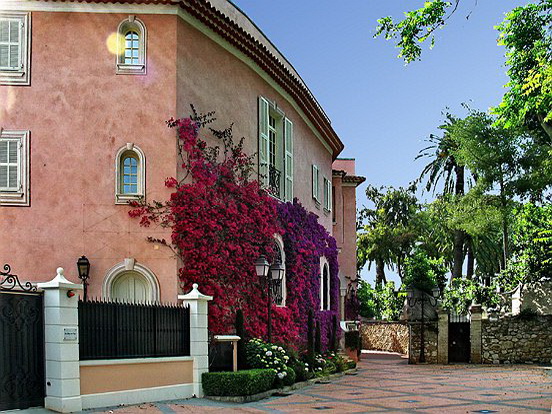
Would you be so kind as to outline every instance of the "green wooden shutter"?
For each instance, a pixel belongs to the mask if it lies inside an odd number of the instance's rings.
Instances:
[[[259,120],[259,149],[258,153],[259,161],[259,181],[262,187],[268,187],[268,162],[269,140],[269,134],[268,130],[269,124],[269,103],[264,97],[259,97],[259,112],[258,116]]]
[[[319,201],[319,183],[318,185],[319,177],[318,168],[317,166],[313,164],[312,167],[312,196],[315,200]]]
[[[293,124],[288,118],[284,118],[285,149],[285,201],[293,201],[293,172],[294,168],[293,161]]]

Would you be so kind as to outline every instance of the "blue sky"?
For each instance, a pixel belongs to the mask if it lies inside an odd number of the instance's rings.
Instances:
[[[333,126],[345,145],[342,157],[354,157],[357,161],[357,174],[365,176],[370,184],[404,186],[417,177],[424,164],[423,160],[413,161],[419,150],[424,147],[423,139],[436,132],[442,118],[441,113],[447,107],[457,114],[463,114],[460,106],[462,102],[469,103],[471,107],[484,110],[499,103],[507,80],[504,64],[504,49],[496,44],[497,32],[493,27],[502,21],[504,13],[525,2],[506,0],[462,0],[458,11],[448,22],[448,26],[437,32],[435,48],[422,52],[422,60],[405,66],[393,44],[381,38],[373,39],[377,19],[384,16],[401,17],[403,12],[423,5],[423,1],[389,0],[298,0],[233,0],[264,32],[294,66],[312,91],[332,121]],[[366,203],[363,185],[357,192],[358,208]],[[373,271],[363,273],[363,279],[373,280]]]

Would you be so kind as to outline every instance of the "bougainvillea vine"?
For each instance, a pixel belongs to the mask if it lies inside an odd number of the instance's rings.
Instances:
[[[168,201],[134,202],[129,216],[139,218],[142,227],[154,223],[172,229],[171,241],[149,238],[151,242],[163,244],[173,249],[184,265],[178,271],[182,289],[188,292],[193,283],[198,283],[204,293],[215,296],[209,310],[209,331],[215,335],[233,332],[236,310],[242,309],[246,323],[245,329],[251,337],[265,337],[267,329],[267,304],[266,285],[255,275],[254,262],[262,253],[270,259],[273,255],[274,235],[281,234],[285,244],[287,301],[285,307],[273,306],[273,333],[275,342],[290,344],[298,348],[306,347],[306,317],[308,309],[314,309],[316,318],[321,321],[322,343],[325,350],[329,342],[332,318],[338,311],[339,289],[337,250],[334,239],[318,221],[316,215],[308,212],[296,199],[293,203],[282,203],[269,196],[252,177],[254,169],[254,159],[243,151],[243,137],[237,144],[233,142],[232,126],[223,130],[208,129],[222,144],[222,148],[208,145],[199,135],[214,120],[211,113],[202,116],[193,111],[191,118],[168,120],[168,126],[177,130],[178,148],[183,174],[178,177],[168,177],[164,185],[175,190]],[[325,256],[330,266],[331,310],[320,311],[320,256]]]

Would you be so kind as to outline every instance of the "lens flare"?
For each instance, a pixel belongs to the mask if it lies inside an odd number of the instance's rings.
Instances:
[[[125,46],[125,40],[123,36],[122,36],[118,33],[113,33],[108,36],[108,37],[106,41],[106,45],[108,49],[109,52],[115,55],[119,53],[123,53]]]

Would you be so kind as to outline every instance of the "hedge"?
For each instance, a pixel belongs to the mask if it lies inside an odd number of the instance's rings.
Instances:
[[[253,369],[249,370],[243,370],[235,372],[224,372],[202,373],[202,384],[205,395],[214,396],[245,396],[260,393],[271,389],[273,385],[275,377],[275,372],[271,369]]]

